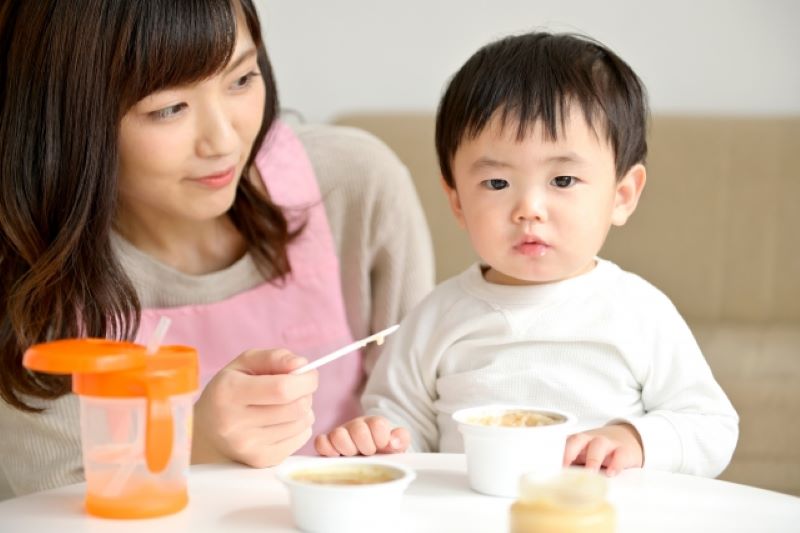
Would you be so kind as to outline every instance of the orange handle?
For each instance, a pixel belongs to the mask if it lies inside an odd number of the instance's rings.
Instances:
[[[157,385],[153,383],[148,387],[145,438],[145,453],[148,469],[153,473],[159,473],[165,469],[171,458],[173,446],[173,421],[171,405],[168,395],[158,394]]]

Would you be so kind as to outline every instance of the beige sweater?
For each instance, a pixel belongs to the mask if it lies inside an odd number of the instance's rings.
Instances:
[[[355,338],[360,338],[396,323],[433,288],[434,276],[432,247],[426,223],[408,171],[390,150],[374,137],[355,129],[320,125],[296,127],[296,132],[304,145],[317,175],[340,261],[342,287],[349,325]],[[79,404],[75,396],[69,395],[49,404],[43,414],[23,413],[0,401],[0,477],[4,473],[13,494],[18,495],[82,481],[79,423]],[[249,254],[222,271],[200,276],[186,275],[158,262],[119,237],[114,237],[114,244],[122,264],[135,286],[144,307],[165,307],[218,301],[263,282]],[[366,369],[372,369],[378,353],[372,346],[366,355]],[[3,490],[0,478],[0,497]]]

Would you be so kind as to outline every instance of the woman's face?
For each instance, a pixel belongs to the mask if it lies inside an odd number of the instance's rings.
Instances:
[[[134,105],[122,119],[119,136],[119,184],[120,216],[146,217],[150,220],[197,222],[215,219],[227,212],[233,203],[238,182],[261,126],[265,101],[265,87],[258,68],[256,48],[244,22],[240,18],[235,49],[230,61],[219,74],[196,84],[166,89],[149,95]]]

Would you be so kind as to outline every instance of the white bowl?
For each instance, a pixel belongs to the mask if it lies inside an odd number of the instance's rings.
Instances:
[[[462,409],[452,414],[463,436],[470,486],[477,492],[495,496],[514,497],[518,496],[520,476],[529,473],[545,477],[561,472],[566,441],[571,427],[577,422],[574,416],[559,410],[534,406],[500,404]],[[483,425],[475,422],[479,417],[498,416],[508,411],[530,411],[563,417],[563,421],[548,425],[515,427]]]
[[[276,476],[289,488],[292,513],[297,526],[304,531],[318,533],[377,531],[386,529],[385,526],[396,522],[403,493],[416,476],[414,471],[401,465],[385,463],[364,457],[358,458],[320,458],[286,462],[276,470]],[[397,477],[390,481],[357,485],[339,484],[322,484],[295,479],[299,473],[340,471],[362,472],[380,469]]]

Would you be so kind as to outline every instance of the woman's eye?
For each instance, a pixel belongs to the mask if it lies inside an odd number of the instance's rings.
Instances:
[[[559,176],[554,178],[551,182],[554,185],[559,188],[568,188],[572,186],[577,183],[577,179],[573,176]]]
[[[507,188],[509,184],[507,180],[501,179],[491,179],[481,182],[485,187],[490,190],[501,190]]]
[[[234,83],[232,89],[242,89],[250,85],[251,81],[254,77],[258,76],[259,74],[258,72],[252,71],[238,78]]]
[[[166,120],[171,118],[177,115],[188,106],[184,103],[180,103],[149,113],[151,117],[157,120]]]

